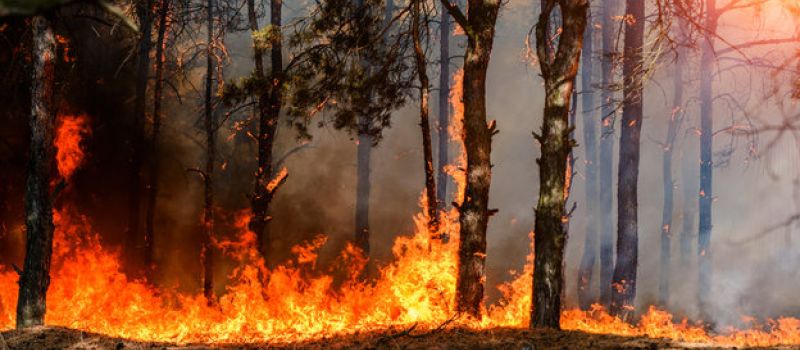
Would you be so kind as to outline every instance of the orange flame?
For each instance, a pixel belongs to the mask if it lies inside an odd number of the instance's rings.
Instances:
[[[82,115],[77,116],[67,115],[61,115],[58,119],[58,124],[54,141],[56,149],[57,168],[60,175],[67,180],[71,178],[74,173],[83,163],[85,156],[83,149],[81,147],[81,141],[87,136],[91,135],[87,117]]]
[[[228,276],[229,284],[215,305],[210,306],[201,293],[187,294],[168,289],[157,290],[141,281],[131,279],[121,272],[120,258],[105,248],[86,217],[68,205],[54,212],[55,231],[53,257],[46,323],[128,339],[182,343],[275,343],[299,341],[335,335],[384,330],[390,327],[407,327],[416,323],[418,329],[436,328],[453,317],[457,268],[458,216],[455,210],[443,213],[441,229],[456,236],[448,242],[433,238],[422,211],[414,217],[415,234],[396,238],[392,250],[394,261],[379,268],[375,281],[366,284],[355,277],[365,268],[366,260],[354,246],[348,246],[339,257],[339,265],[351,276],[341,284],[335,283],[332,274],[319,271],[315,264],[319,250],[325,243],[325,237],[320,237],[292,249],[295,259],[268,270],[257,252],[255,234],[247,230],[247,211],[238,214],[235,227],[240,231],[235,241],[216,242],[217,246],[239,263],[238,267]],[[651,308],[637,324],[629,324],[611,316],[597,305],[588,311],[570,310],[562,312],[563,329],[631,336],[644,336],[729,346],[770,346],[800,343],[800,320],[788,317],[768,322],[768,329],[733,330],[723,335],[715,335],[698,326],[689,325],[686,319],[677,324],[667,312]],[[498,327],[526,327],[529,321],[533,265],[533,256],[531,252],[522,272],[499,288],[503,295],[501,301],[488,307],[482,320],[457,319],[454,325],[475,329]],[[15,273],[0,267],[0,330],[13,327],[17,288]],[[460,99],[460,79],[455,79],[453,130],[458,131],[462,115],[457,103]],[[463,175],[458,180],[463,189]]]

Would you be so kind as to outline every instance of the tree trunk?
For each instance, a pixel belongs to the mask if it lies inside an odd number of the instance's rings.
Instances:
[[[55,40],[49,21],[43,16],[37,16],[32,18],[33,52],[33,70],[31,85],[30,151],[28,161],[25,200],[27,241],[23,270],[20,276],[16,321],[17,328],[26,328],[43,324],[46,311],[46,295],[50,281],[50,267],[52,251],[54,226],[51,207],[50,180],[51,169],[54,161],[54,118]]]
[[[214,234],[214,210],[213,179],[216,151],[215,139],[216,123],[212,102],[212,92],[213,76],[215,72],[214,53],[214,0],[207,0],[207,59],[205,83],[204,112],[204,124],[206,135],[206,150],[207,154],[204,175],[204,196],[203,229],[201,255],[203,270],[203,293],[209,303],[214,302],[213,277],[213,266],[214,254],[212,242]]]
[[[464,200],[458,206],[460,227],[458,257],[458,273],[456,291],[456,309],[473,317],[480,318],[484,293],[486,242],[486,233],[490,212],[488,207],[489,191],[491,180],[491,140],[495,124],[488,125],[486,119],[486,77],[495,31],[495,25],[500,4],[498,0],[469,0],[468,18],[456,7],[446,0],[441,0],[442,3],[465,31],[468,39],[464,57],[463,95],[462,99],[464,103],[463,131],[462,135],[466,159]]]
[[[449,13],[443,8],[441,12],[440,27],[440,51],[439,64],[440,72],[439,79],[438,114],[438,165],[437,163],[438,174],[437,178],[438,192],[437,196],[441,208],[446,208],[447,204],[447,190],[449,179],[446,168],[449,164],[449,114],[450,110],[449,106],[450,82],[449,55],[450,23],[451,19]]]
[[[255,78],[267,83],[269,88],[262,91],[257,98],[258,117],[259,123],[258,148],[258,157],[254,193],[251,201],[252,215],[248,228],[258,236],[258,248],[263,258],[267,261],[271,239],[266,227],[269,220],[268,211],[276,188],[269,189],[268,184],[272,181],[271,177],[273,173],[273,152],[274,140],[282,103],[281,93],[283,82],[282,71],[283,65],[281,38],[272,42],[271,53],[271,77],[267,79],[263,65],[263,49],[254,45]],[[276,28],[281,28],[281,16],[282,0],[271,0],[271,17],[270,24]],[[250,30],[254,32],[259,30],[254,0],[247,1]]]
[[[581,77],[583,128],[583,139],[585,158],[585,198],[584,207],[587,213],[586,222],[584,251],[581,259],[578,277],[578,296],[579,306],[586,311],[597,299],[597,295],[592,288],[593,274],[597,256],[597,207],[598,203],[597,182],[597,120],[595,120],[595,112],[593,84],[593,37],[594,29],[592,25],[587,25],[584,35],[581,62]]]
[[[620,149],[618,175],[618,225],[617,256],[613,280],[611,312],[626,320],[630,320],[636,292],[636,276],[638,264],[638,179],[640,152],[640,140],[643,108],[642,99],[643,95],[642,54],[644,42],[644,0],[626,0],[626,15],[633,17],[625,29],[623,61],[623,110],[621,124]]]
[[[164,55],[166,34],[168,24],[167,19],[168,9],[170,5],[169,0],[161,0],[159,11],[159,23],[156,46],[156,58],[154,92],[154,104],[149,156],[150,162],[150,168],[148,184],[146,215],[145,248],[144,262],[147,279],[152,282],[153,274],[155,268],[154,263],[155,216],[157,206],[158,184],[158,179],[160,168],[158,153],[158,141],[161,125],[161,109],[163,93],[163,68],[165,59]]]
[[[662,162],[663,194],[664,194],[662,212],[660,263],[659,286],[659,304],[663,307],[667,307],[669,303],[671,266],[672,261],[671,256],[672,223],[674,200],[674,183],[672,172],[673,151],[678,130],[682,121],[683,83],[683,69],[681,60],[683,52],[678,51],[678,59],[675,64],[674,81],[673,109],[668,126],[666,138],[663,146]]]
[[[429,117],[429,80],[427,72],[427,65],[425,53],[422,44],[420,26],[421,17],[420,0],[413,0],[412,9],[412,37],[414,48],[416,67],[420,84],[420,125],[422,134],[423,144],[425,179],[425,183],[427,202],[428,227],[431,233],[435,233],[438,229],[439,220],[438,215],[437,197],[435,177],[435,171],[433,165],[432,144]]]
[[[564,250],[566,243],[568,219],[565,206],[569,193],[572,171],[567,165],[569,155],[576,142],[571,137],[572,128],[569,121],[570,105],[579,64],[588,11],[588,0],[560,1],[560,7],[562,29],[556,50],[551,45],[551,20],[556,10],[556,0],[544,0],[536,29],[537,54],[545,84],[545,98],[544,117],[540,135],[533,134],[541,147],[541,156],[537,161],[539,168],[539,198],[535,213],[535,244],[531,328],[547,328],[560,329],[561,301],[564,281],[563,274]]]
[[[681,261],[681,270],[686,271],[690,266],[690,261],[692,256],[693,240],[697,231],[695,224],[695,220],[697,217],[697,199],[699,191],[698,187],[697,176],[699,172],[697,159],[693,147],[693,138],[685,137],[682,143],[682,162],[681,166],[682,176],[682,223],[680,239]]]
[[[700,162],[700,182],[698,206],[699,212],[698,259],[699,276],[698,285],[698,299],[701,315],[706,315],[708,311],[712,266],[711,267],[712,257],[710,243],[712,230],[713,174],[713,141],[712,68],[715,55],[713,48],[714,44],[714,36],[707,36],[701,49],[700,78]],[[706,5],[706,19],[705,28],[710,33],[716,33],[718,17],[716,11],[715,0],[707,0]]]
[[[614,242],[613,199],[614,188],[613,184],[614,142],[614,123],[616,119],[616,108],[614,104],[614,93],[611,87],[614,81],[614,71],[617,54],[615,44],[615,40],[617,33],[615,29],[616,23],[612,18],[617,15],[616,0],[607,0],[603,2],[602,25],[602,67],[601,116],[598,187],[599,191],[600,251],[600,303],[608,308],[611,302],[611,283],[613,274],[614,258]]]
[[[356,228],[355,237],[356,246],[361,249],[365,256],[369,256],[370,251],[369,216],[370,180],[370,162],[372,145],[372,141],[368,134],[360,132],[358,136],[357,153],[357,191],[355,221]],[[368,118],[362,116],[360,123],[369,123]]]
[[[128,179],[128,222],[126,236],[126,250],[129,267],[135,270],[142,266],[143,259],[140,232],[141,208],[141,196],[143,192],[141,174],[144,155],[142,149],[144,142],[144,126],[146,118],[145,112],[146,102],[146,93],[149,75],[152,21],[152,0],[137,0],[135,6],[136,13],[138,17],[141,36],[139,40],[136,65],[136,73],[133,128],[131,133],[130,164]]]

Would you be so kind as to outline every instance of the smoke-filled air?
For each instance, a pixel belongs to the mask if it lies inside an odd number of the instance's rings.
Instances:
[[[0,349],[238,348],[325,349],[476,349],[792,348],[800,346],[800,21],[800,2],[787,0],[0,0],[0,281]]]

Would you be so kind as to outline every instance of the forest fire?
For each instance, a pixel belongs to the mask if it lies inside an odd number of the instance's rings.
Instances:
[[[358,280],[367,260],[350,244],[337,259],[349,277],[339,284],[331,274],[316,268],[317,252],[327,242],[323,236],[291,249],[296,258],[268,271],[257,251],[255,234],[247,230],[247,212],[238,216],[236,227],[240,230],[237,241],[219,241],[216,246],[239,264],[230,277],[226,292],[210,305],[202,294],[190,295],[167,289],[158,289],[140,280],[131,279],[123,273],[119,256],[106,248],[86,217],[69,204],[54,210],[55,231],[53,256],[52,285],[49,291],[46,324],[71,328],[135,340],[186,343],[289,343],[342,334],[350,334],[414,326],[420,330],[437,328],[444,324],[473,329],[488,329],[498,327],[522,328],[528,326],[534,254],[528,256],[524,269],[511,281],[498,286],[504,298],[486,309],[481,320],[458,316],[454,306],[457,259],[456,244],[445,242],[429,231],[423,213],[414,217],[415,233],[397,238],[393,247],[394,261],[380,268],[378,277],[372,283]],[[733,330],[721,335],[711,334],[701,326],[690,325],[687,320],[676,323],[668,312],[651,307],[637,324],[630,324],[610,315],[598,304],[588,311],[565,310],[561,322],[563,329],[598,333],[671,339],[684,342],[734,346],[769,346],[800,343],[800,320],[792,318],[778,319],[759,329]],[[82,163],[85,155],[80,146],[82,138],[91,134],[85,117],[61,117],[56,138],[58,170],[67,179]],[[11,329],[15,319],[12,306],[16,304],[16,277],[14,271],[0,272],[0,329]],[[443,213],[442,232],[458,235],[457,212]],[[460,71],[456,76],[452,101],[455,111],[462,112],[458,97],[462,88]],[[461,130],[457,121],[451,131],[455,136]],[[451,237],[450,242],[457,242],[459,237]]]
[[[0,82],[0,101],[10,111],[0,117],[0,159],[0,350],[37,347],[53,339],[19,340],[44,331],[55,338],[88,332],[118,344],[280,346],[367,341],[431,336],[524,337],[537,349],[553,344],[560,348],[592,347],[597,338],[624,349],[630,340],[657,346],[764,347],[800,345],[800,308],[794,294],[799,260],[791,235],[800,229],[800,173],[790,165],[766,166],[780,190],[765,195],[763,176],[724,173],[735,162],[755,163],[757,134],[775,136],[768,150],[785,134],[797,133],[787,155],[796,158],[800,113],[795,51],[763,53],[756,48],[800,43],[798,21],[785,38],[777,34],[788,25],[729,26],[744,18],[799,12],[789,1],[636,1],[544,0],[534,5],[482,0],[324,1],[298,5],[271,0],[267,6],[252,0],[43,1],[30,7],[0,0],[1,71],[9,78]],[[745,93],[736,88],[740,68],[773,84],[755,104],[753,76]],[[789,214],[785,224],[748,215],[752,204]],[[773,127],[755,117],[778,111],[795,115]],[[682,156],[680,181],[673,178],[673,154]],[[747,138],[747,155],[737,154],[738,136]],[[520,36],[525,36],[525,63],[518,62]],[[653,104],[655,85],[669,103]],[[672,92],[650,81],[672,79]],[[746,175],[755,189],[736,190]],[[649,136],[666,126],[666,142]],[[418,118],[403,118],[418,101]],[[499,16],[504,6],[513,7],[513,16]],[[713,103],[730,108],[714,115]],[[761,247],[739,244],[764,239]],[[715,117],[731,125],[714,127]],[[346,131],[345,143],[332,131]],[[683,91],[697,86],[697,97]],[[438,71],[438,86],[428,74]]]

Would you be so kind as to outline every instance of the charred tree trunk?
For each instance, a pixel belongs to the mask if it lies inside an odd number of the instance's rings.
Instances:
[[[420,1],[414,0],[412,7],[412,37],[414,48],[416,68],[420,85],[420,124],[423,142],[424,167],[425,173],[425,183],[427,202],[428,227],[432,234],[438,230],[439,223],[435,175],[435,171],[433,165],[433,156],[430,125],[429,118],[429,80],[427,72],[427,66],[426,57],[422,42],[420,27],[421,16]]]
[[[597,296],[592,287],[594,269],[597,258],[597,206],[598,202],[597,183],[597,120],[595,120],[595,112],[593,84],[593,39],[594,29],[592,25],[587,25],[584,35],[581,62],[581,77],[583,128],[583,139],[585,159],[585,198],[584,207],[587,213],[584,249],[580,264],[578,276],[578,294],[579,306],[586,311],[592,304],[597,301]]]
[[[620,149],[618,175],[618,227],[617,256],[613,280],[611,312],[628,321],[632,316],[632,308],[636,293],[636,276],[638,264],[638,180],[643,103],[643,73],[644,17],[644,0],[626,0],[626,15],[632,17],[625,30],[623,61],[623,110],[621,124]]]
[[[598,184],[599,194],[598,212],[600,224],[600,303],[608,308],[611,302],[611,284],[613,275],[614,255],[613,195],[614,191],[613,177],[614,149],[614,125],[616,118],[616,110],[612,87],[614,80],[614,69],[617,56],[615,44],[616,31],[614,30],[615,24],[613,17],[617,15],[616,0],[607,0],[603,2],[602,25],[602,67],[601,116]]]
[[[54,161],[54,113],[55,41],[49,20],[42,16],[37,16],[32,18],[33,52],[33,70],[31,81],[30,151],[28,161],[25,199],[26,219],[26,253],[22,272],[20,276],[16,321],[17,328],[25,328],[44,324],[46,310],[46,296],[50,281],[50,271],[54,226],[51,206],[50,177],[52,165]]]
[[[464,30],[467,36],[467,44],[464,60],[464,85],[462,98],[464,103],[463,140],[467,164],[464,200],[458,204],[460,230],[458,256],[458,272],[456,292],[456,309],[473,317],[480,317],[484,291],[486,244],[486,233],[490,212],[488,206],[491,177],[491,138],[495,131],[495,123],[487,124],[486,115],[486,77],[495,31],[495,25],[500,4],[499,0],[468,0],[468,18],[460,10],[446,0],[441,0],[443,4]]]
[[[136,13],[138,17],[141,34],[138,44],[136,66],[136,73],[133,126],[130,149],[130,165],[128,177],[128,220],[126,238],[126,245],[129,267],[142,266],[142,259],[140,242],[141,198],[143,191],[141,173],[144,156],[143,152],[146,99],[146,93],[148,81],[150,64],[150,52],[152,44],[151,34],[152,26],[152,0],[137,0],[135,7]]]
[[[683,81],[682,82],[683,70],[681,59],[682,52],[678,52],[679,57],[675,64],[674,81],[673,109],[668,126],[666,138],[663,146],[662,162],[663,192],[664,196],[663,201],[661,234],[659,288],[659,302],[662,307],[668,306],[670,291],[671,259],[672,241],[672,222],[674,202],[674,182],[672,174],[673,151],[676,137],[682,121]]]
[[[156,45],[156,56],[152,125],[149,156],[150,162],[150,167],[146,208],[146,221],[144,262],[146,275],[147,279],[152,282],[152,275],[155,268],[154,263],[155,215],[156,214],[158,190],[158,179],[160,168],[158,153],[158,141],[161,125],[161,110],[163,95],[163,68],[165,59],[164,55],[167,25],[167,15],[170,4],[169,0],[161,0],[158,16],[158,31]]]
[[[700,182],[698,206],[699,211],[698,260],[699,275],[698,286],[698,301],[701,314],[705,315],[708,311],[712,266],[712,255],[710,243],[712,230],[713,174],[713,135],[712,68],[715,55],[714,50],[714,36],[708,35],[701,50],[700,75]],[[705,28],[710,33],[716,33],[718,18],[716,11],[715,0],[707,0],[706,5],[706,18]]]
[[[254,192],[251,202],[252,216],[249,223],[249,229],[256,234],[258,241],[258,248],[263,258],[267,261],[271,239],[266,228],[269,218],[268,214],[270,205],[277,187],[268,188],[273,172],[273,152],[274,140],[282,104],[283,64],[281,39],[279,38],[271,42],[271,77],[267,79],[263,64],[263,49],[257,45],[254,46],[255,77],[265,85],[264,90],[259,93],[257,100],[259,126],[258,139],[258,157]],[[281,16],[282,0],[271,0],[271,13],[270,24],[276,28],[281,28]],[[250,30],[254,32],[259,30],[254,0],[247,1]]]
[[[205,168],[203,175],[204,181],[204,195],[203,228],[201,255],[203,270],[203,293],[209,303],[215,301],[213,286],[213,266],[214,254],[212,241],[214,234],[214,204],[213,185],[216,151],[216,120],[212,102],[212,91],[213,77],[215,73],[214,52],[214,11],[215,5],[214,0],[207,0],[207,54],[204,105],[204,125],[206,136],[206,150],[207,154]]]
[[[439,63],[440,73],[439,77],[438,116],[438,162],[437,167],[438,171],[437,182],[438,200],[441,208],[445,208],[447,204],[447,190],[449,179],[446,169],[449,163],[449,114],[450,74],[449,63],[450,55],[449,50],[450,28],[451,17],[444,7],[441,12],[440,27],[440,52]]]
[[[539,198],[535,213],[535,244],[531,328],[547,328],[560,329],[561,300],[564,282],[563,273],[564,249],[566,244],[568,217],[565,209],[572,174],[567,165],[569,155],[576,142],[571,137],[572,128],[569,121],[570,105],[573,94],[575,78],[578,70],[588,11],[588,0],[559,1],[544,0],[536,29],[536,42],[537,54],[545,84],[545,97],[544,118],[540,135],[533,134],[541,146],[541,157],[537,160],[540,176]],[[560,11],[562,31],[555,48],[550,40],[551,24],[556,11]]]

